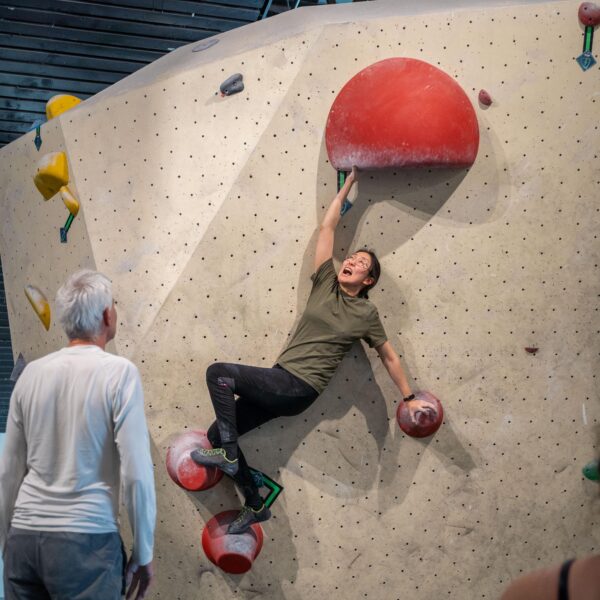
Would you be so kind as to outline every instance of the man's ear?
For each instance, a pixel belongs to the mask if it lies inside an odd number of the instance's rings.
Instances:
[[[103,322],[106,327],[110,326],[111,310],[110,308],[105,308],[102,315],[103,317]]]

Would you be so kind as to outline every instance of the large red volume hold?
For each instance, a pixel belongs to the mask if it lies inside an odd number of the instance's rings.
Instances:
[[[355,75],[342,89],[331,107],[326,126],[326,145],[331,164],[338,170],[348,171],[354,166],[364,169],[376,169],[400,167],[464,167],[472,165],[476,157],[479,143],[479,130],[475,112],[468,97],[456,81],[439,69],[423,61],[409,58],[392,58],[375,63]]]

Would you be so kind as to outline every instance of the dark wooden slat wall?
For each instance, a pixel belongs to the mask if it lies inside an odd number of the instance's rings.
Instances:
[[[45,103],[52,95],[67,93],[85,99],[176,48],[258,20],[266,3],[261,0],[0,0],[0,147],[28,131],[35,120],[45,118]]]
[[[173,49],[255,21],[264,16],[266,7],[270,6],[270,14],[277,14],[296,4],[293,0],[237,0],[0,0],[0,147],[27,132],[35,121],[45,117],[45,102],[54,95],[64,93],[86,99]],[[320,0],[302,0],[302,6],[318,4]]]
[[[6,431],[6,421],[13,384],[9,379],[13,368],[13,358],[5,292],[1,261],[0,262],[0,434]]]

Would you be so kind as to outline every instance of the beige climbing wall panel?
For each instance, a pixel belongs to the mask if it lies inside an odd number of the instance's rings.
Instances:
[[[42,144],[38,152],[34,144],[35,131],[30,132],[4,148],[0,153],[0,205],[1,223],[0,245],[13,349],[15,356],[21,353],[28,362],[56,349],[64,343],[65,337],[54,312],[54,298],[58,288],[68,275],[80,268],[96,268],[87,233],[83,209],[70,228],[65,245],[60,242],[60,229],[65,223],[69,214],[59,194],[46,201],[35,186],[33,179],[42,156],[56,152],[65,152],[65,144],[59,120],[55,119],[41,127]],[[28,301],[23,289],[29,285],[37,286],[48,300],[52,312],[50,330],[46,331]],[[70,191],[77,193],[76,175],[71,170]]]

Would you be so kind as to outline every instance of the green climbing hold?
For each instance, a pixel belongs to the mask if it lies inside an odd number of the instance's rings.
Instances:
[[[584,476],[588,479],[594,481],[600,481],[600,461],[594,460],[585,465],[582,470]]]

